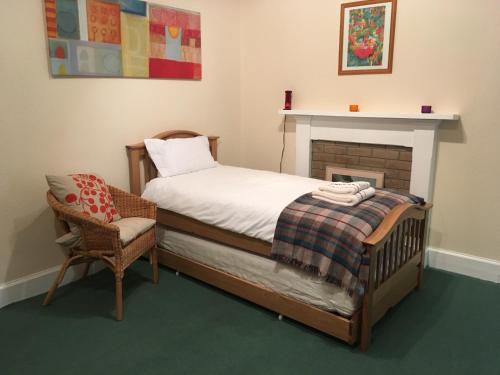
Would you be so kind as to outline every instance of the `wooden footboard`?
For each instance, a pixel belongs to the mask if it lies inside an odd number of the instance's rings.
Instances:
[[[409,293],[420,286],[425,259],[425,252],[426,224],[428,211],[432,208],[431,204],[420,206],[405,204],[397,207],[388,215],[374,233],[366,239],[364,243],[370,255],[370,272],[368,286],[363,300],[362,311],[361,340],[361,347],[363,351],[367,350],[370,344],[372,326],[392,307],[398,303]]]

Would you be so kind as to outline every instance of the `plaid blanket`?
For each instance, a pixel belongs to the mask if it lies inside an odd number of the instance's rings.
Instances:
[[[346,290],[351,296],[355,293],[362,297],[368,280],[369,270],[369,257],[365,250],[363,242],[378,226],[394,206],[404,203],[424,204],[423,199],[409,194],[384,189],[377,190],[375,196],[353,207],[346,207],[329,203],[313,198],[311,193],[303,195],[287,206],[282,212],[278,221],[272,246],[271,257],[276,260],[299,267],[309,272],[325,278],[329,282],[333,283]]]

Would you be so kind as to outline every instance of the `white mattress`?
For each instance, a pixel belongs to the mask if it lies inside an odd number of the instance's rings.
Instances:
[[[302,195],[311,192],[327,182],[304,177],[219,165],[217,167],[196,172],[173,177],[157,178],[149,182],[146,186],[143,197],[156,203],[160,207],[198,220],[202,222],[269,242],[273,241],[274,234],[279,215],[287,205]]]
[[[359,305],[359,300],[351,297],[342,289],[330,283],[325,282],[317,277],[302,271],[266,258],[220,244],[170,230],[160,226],[157,228],[158,245],[177,254],[194,260],[264,287],[278,293],[315,306],[328,311],[336,312],[345,316],[351,316]]]

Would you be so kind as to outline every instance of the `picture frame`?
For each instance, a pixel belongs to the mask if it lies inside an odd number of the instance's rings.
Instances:
[[[397,4],[397,0],[368,0],[341,4],[340,31],[338,75],[377,74],[388,74],[392,73]]]
[[[385,175],[384,172],[361,170],[349,168],[343,168],[334,166],[330,166],[326,165],[325,180],[333,182],[345,182],[366,181],[370,182],[370,185],[375,188],[384,188],[384,179]]]
[[[157,79],[202,80],[202,44],[201,13],[195,11],[157,4],[142,0],[43,0],[46,31],[48,46],[48,62],[49,72],[53,78],[84,77],[126,78],[137,79]]]

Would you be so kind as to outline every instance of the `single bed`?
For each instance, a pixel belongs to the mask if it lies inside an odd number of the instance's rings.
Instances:
[[[326,182],[307,178],[219,165],[214,168],[174,177],[156,178],[157,171],[146,150],[144,143],[127,146],[129,162],[131,192],[140,196],[147,183],[143,196],[158,204],[158,246],[160,263],[234,294],[352,344],[361,339],[361,350],[367,350],[370,342],[371,328],[389,309],[420,285],[424,259],[426,217],[431,205],[402,204],[395,207],[378,227],[363,243],[371,259],[368,284],[362,300],[348,295],[344,290],[289,266],[280,264],[270,258],[272,241],[279,214],[294,199],[315,189]],[[188,138],[200,135],[189,131],[169,131],[153,137],[159,139]],[[217,137],[209,137],[210,151],[217,161]]]

